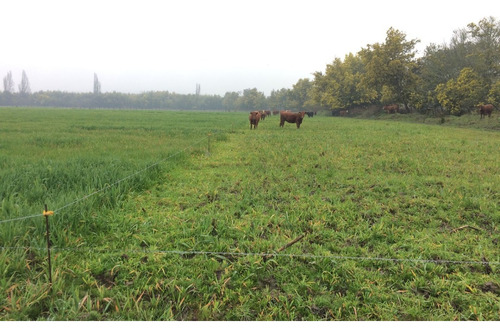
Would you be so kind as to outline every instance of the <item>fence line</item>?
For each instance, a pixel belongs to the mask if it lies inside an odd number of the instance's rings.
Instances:
[[[41,214],[28,215],[23,217],[19,217],[5,220],[1,220],[0,223],[0,224],[10,222],[16,221],[20,221],[32,218],[38,217],[42,217],[43,215],[43,213],[39,213]]]
[[[443,259],[437,260],[428,259],[406,258],[372,257],[353,256],[331,255],[298,254],[286,253],[264,252],[229,252],[207,251],[192,251],[170,250],[152,250],[146,249],[142,250],[134,249],[130,250],[124,249],[106,249],[105,253],[115,253],[152,254],[190,255],[209,255],[232,256],[239,256],[268,257],[283,257],[294,258],[317,259],[347,260],[364,261],[406,262],[419,263],[450,264],[485,265],[500,265],[500,262],[492,261],[456,260],[447,260]],[[92,251],[105,252],[90,248],[65,248],[51,247],[51,250],[55,252]],[[46,248],[38,247],[17,247],[1,246],[0,250],[24,250],[28,249],[43,250]]]
[[[103,192],[133,177],[158,165],[182,153],[206,140],[210,136],[206,136],[200,140],[174,153],[167,157],[129,175],[117,181],[89,194],[82,197],[54,210],[53,209],[54,213],[57,213],[64,209],[74,205],[95,195]],[[32,218],[41,217],[44,215],[41,211],[40,214],[36,214],[4,220],[0,220],[0,224],[9,222],[20,221]],[[214,132],[219,132],[218,130]]]

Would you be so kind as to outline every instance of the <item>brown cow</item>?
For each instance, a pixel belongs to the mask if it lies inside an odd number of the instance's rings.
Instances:
[[[260,119],[263,120],[265,120],[266,116],[267,116],[265,112],[266,111],[261,110],[263,111],[258,111],[260,115]]]
[[[280,111],[276,110],[273,110],[272,115],[277,115],[281,112]]]
[[[481,116],[481,120],[484,116],[488,115],[488,117],[491,117],[492,112],[494,108],[495,107],[491,104],[488,104],[484,105],[480,104],[482,105],[479,105],[479,112]]]
[[[399,113],[399,105],[397,104],[392,104],[390,105],[386,105],[382,108],[385,110],[390,114],[395,113]]]
[[[249,117],[250,125],[250,129],[252,129],[252,124],[253,126],[253,128],[256,129],[260,120],[261,116],[261,115],[259,111],[251,111]]]
[[[299,127],[300,129],[300,124],[301,124],[305,115],[305,111],[297,113],[291,112],[287,110],[288,111],[281,111],[280,114],[280,127],[284,126],[285,121],[289,123],[296,123],[298,129]]]
[[[339,110],[339,115],[342,117],[344,117],[348,115],[349,111],[347,110],[341,110],[340,112]]]

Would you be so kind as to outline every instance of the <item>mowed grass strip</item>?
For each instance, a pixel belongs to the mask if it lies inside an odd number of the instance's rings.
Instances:
[[[5,319],[198,320],[497,320],[499,311],[498,240],[500,170],[498,163],[499,133],[382,121],[370,121],[323,117],[307,118],[298,131],[291,123],[279,129],[277,116],[262,121],[257,130],[249,130],[246,114],[229,114],[228,122],[241,125],[214,139],[209,153],[203,150],[191,153],[185,162],[165,170],[159,182],[144,189],[131,190],[115,210],[92,214],[85,224],[93,228],[92,233],[76,228],[63,249],[56,251],[54,287],[59,299],[46,294],[43,286],[42,251],[29,266],[38,266],[38,280],[12,273],[7,267],[3,271],[9,276],[2,287],[8,295],[1,312]],[[21,274],[26,260],[10,260]],[[279,249],[284,256],[262,257]],[[492,264],[464,263],[460,261],[488,261]],[[26,304],[29,308],[16,307],[15,299]],[[32,286],[32,291],[19,292]]]

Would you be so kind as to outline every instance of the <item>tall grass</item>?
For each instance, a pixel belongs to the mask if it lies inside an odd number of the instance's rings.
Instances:
[[[183,148],[213,132],[212,152],[207,153],[207,141],[173,161],[165,160],[145,184],[112,187],[85,207],[69,207],[55,216],[53,293],[48,292],[44,251],[41,218],[19,225],[7,222],[0,229],[4,249],[0,250],[1,289],[6,295],[0,299],[1,319],[128,320],[493,320],[499,319],[498,240],[500,169],[498,165],[498,133],[387,121],[372,121],[319,117],[306,119],[299,130],[289,123],[280,129],[277,118],[265,119],[256,130],[249,130],[246,113],[194,113],[147,111],[78,111],[77,116],[66,117],[72,111],[57,111],[73,122],[78,117],[96,139],[107,138],[92,148],[83,139],[80,161],[69,156],[76,151],[68,150],[64,156],[76,172],[88,157],[103,166],[101,182],[78,181],[78,173],[69,177],[78,197],[99,188],[117,173],[106,175],[107,167],[123,161],[138,168],[168,156],[160,148]],[[28,110],[20,126],[39,111]],[[146,126],[143,118],[151,113],[154,122]],[[70,195],[58,201],[61,207],[74,197]],[[28,155],[34,169],[38,166],[34,155]],[[98,155],[113,147],[112,156]],[[18,149],[33,150],[24,141]],[[126,139],[135,139],[142,144],[136,147]],[[144,131],[144,127],[159,127],[158,131]],[[31,132],[20,132],[15,139],[25,137]],[[161,133],[174,132],[163,139]],[[281,254],[266,255],[282,249]]]
[[[0,128],[1,140],[0,181],[1,221],[40,213],[46,203],[52,209],[66,208],[55,220],[57,225],[63,225],[68,228],[81,225],[90,214],[107,209],[112,209],[124,199],[129,191],[143,190],[159,181],[165,171],[182,162],[194,151],[207,146],[206,142],[198,143],[210,133],[221,128],[211,121],[207,123],[203,114],[186,118],[186,114],[181,112],[88,110],[10,109],[5,108],[0,110],[2,121]],[[18,234],[15,228],[21,226],[20,232],[25,232],[23,227],[40,219],[35,219],[3,226],[15,229],[5,230],[7,242]],[[198,123],[194,129],[191,123]],[[83,198],[86,202],[77,202]]]

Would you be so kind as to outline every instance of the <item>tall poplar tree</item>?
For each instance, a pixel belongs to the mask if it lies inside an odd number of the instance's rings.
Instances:
[[[94,94],[100,94],[101,92],[101,83],[100,83],[96,73],[94,73]]]
[[[19,93],[22,95],[26,95],[31,94],[31,90],[29,80],[27,76],[25,71],[23,69],[22,75],[22,79],[20,84],[19,85]]]
[[[9,71],[5,77],[3,79],[4,92],[7,93],[13,93],[14,91],[14,83],[11,70]]]

